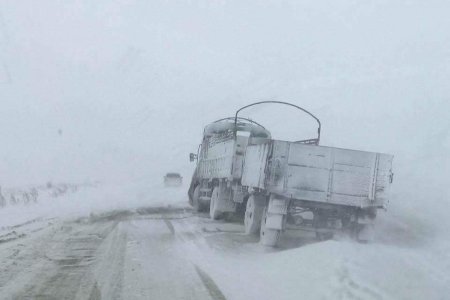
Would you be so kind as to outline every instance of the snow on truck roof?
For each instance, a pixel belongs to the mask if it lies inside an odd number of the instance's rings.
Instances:
[[[270,138],[271,135],[270,132],[261,125],[255,122],[249,121],[247,120],[246,122],[238,121],[237,124],[237,131],[243,131],[250,132],[251,136],[255,137],[259,137]],[[218,134],[226,132],[233,131],[234,129],[234,118],[229,118],[227,119],[220,120],[206,126],[204,130],[204,136],[209,135]]]

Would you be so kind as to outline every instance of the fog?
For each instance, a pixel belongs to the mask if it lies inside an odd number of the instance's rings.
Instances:
[[[362,3],[351,1],[264,1],[14,1],[2,0],[0,4],[0,135],[2,139],[0,150],[0,184],[8,186],[43,183],[49,180],[76,182],[94,180],[121,182],[138,178],[157,180],[167,171],[180,171],[187,177],[193,172],[186,155],[196,150],[204,126],[214,120],[233,115],[236,109],[251,102],[263,100],[288,101],[307,109],[322,120],[322,145],[391,153],[395,155],[396,179],[408,186],[411,176],[421,178],[420,171],[425,172],[440,188],[439,194],[444,194],[442,174],[449,173],[449,129],[450,21],[447,15],[450,5],[445,1],[373,1]],[[303,117],[291,123],[274,109],[272,117],[253,118],[278,132],[294,128],[307,128],[305,139],[314,134],[316,124]],[[433,161],[421,166],[425,157]]]
[[[299,299],[444,299],[449,293],[450,244],[448,237],[450,202],[450,1],[392,0],[365,1],[343,0],[254,1],[242,0],[95,0],[0,0],[0,203],[0,295],[8,298],[141,299]],[[230,222],[210,220],[207,212],[192,212],[186,194],[195,165],[189,162],[189,152],[196,152],[205,126],[218,119],[234,116],[237,109],[250,103],[263,100],[286,101],[302,107],[318,117],[322,124],[320,145],[392,154],[394,179],[387,209],[378,211],[373,242],[360,244],[338,231],[332,240],[317,241],[314,230],[286,230],[280,248],[268,250],[258,243],[259,237],[246,235],[242,220]],[[285,107],[268,104],[244,110],[239,114],[265,125],[275,139],[299,140],[317,137],[317,123],[304,113]],[[168,172],[181,172],[184,187],[165,188],[162,177]]]

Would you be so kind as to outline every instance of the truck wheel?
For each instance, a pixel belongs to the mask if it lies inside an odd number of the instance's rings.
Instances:
[[[316,239],[320,241],[324,241],[332,239],[334,237],[334,233],[332,232],[322,232],[316,231]]]
[[[274,247],[276,247],[279,241],[281,233],[281,230],[267,228],[266,226],[267,214],[267,207],[265,207],[263,211],[262,219],[261,224],[260,239],[260,243],[265,246]]]
[[[327,230],[327,218],[319,213],[314,213],[313,220],[313,225],[315,229],[315,233],[316,237],[317,240],[322,241],[328,240],[333,238],[334,234],[334,232],[329,230]]]
[[[220,195],[220,188],[217,186],[213,188],[210,205],[210,218],[214,220],[215,220],[219,219],[222,215],[222,212],[218,210],[218,203]]]
[[[355,237],[358,242],[363,243],[368,243],[373,241],[374,237],[374,225],[372,224],[356,224],[355,233]]]
[[[261,227],[261,223],[262,217],[264,210],[264,205],[263,201],[256,196],[251,194],[247,202],[244,219],[245,231],[247,235],[259,233]]]
[[[200,195],[200,185],[197,185],[193,193],[193,197],[192,198],[194,211],[199,212],[201,212],[203,209],[203,205],[201,204],[199,199]]]

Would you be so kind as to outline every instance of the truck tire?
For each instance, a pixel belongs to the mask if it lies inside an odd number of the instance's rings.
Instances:
[[[248,235],[254,234],[258,234],[260,230],[261,226],[261,222],[264,210],[264,202],[261,198],[254,195],[251,195],[248,199],[246,206],[245,214],[244,219],[245,233]]]
[[[213,188],[210,205],[210,218],[214,220],[218,220],[222,215],[222,212],[218,210],[218,203],[220,196],[220,190],[219,186],[217,186]]]
[[[317,241],[324,241],[332,239],[334,237],[334,233],[332,232],[324,232],[316,231],[315,233]]]
[[[203,210],[203,206],[199,199],[200,195],[200,185],[197,185],[194,190],[192,199],[194,211],[199,212],[200,212]]]
[[[262,219],[261,221],[260,242],[262,245],[272,247],[276,247],[278,244],[281,234],[281,230],[267,228],[266,226],[267,212],[267,207],[265,207],[263,211]]]
[[[316,239],[320,241],[324,241],[332,239],[334,235],[334,232],[328,229],[327,231],[327,218],[323,215],[318,212],[315,212],[313,216],[313,225],[315,229],[315,231]]]
[[[356,224],[355,227],[355,234],[354,236],[356,240],[360,243],[369,243],[373,241],[374,237],[374,225],[372,224]]]
[[[353,235],[356,240],[361,243],[368,243],[373,241],[375,232],[374,227],[375,226],[374,222],[376,218],[377,213],[376,208],[370,208],[363,211],[360,211],[358,217],[358,221],[353,224],[353,230],[354,234]]]

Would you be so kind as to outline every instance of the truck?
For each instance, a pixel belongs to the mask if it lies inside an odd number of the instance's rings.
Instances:
[[[330,239],[336,231],[347,232],[358,241],[365,242],[371,239],[377,210],[385,207],[388,201],[389,190],[393,179],[392,165],[393,155],[387,154],[323,146],[319,145],[321,133],[321,121],[308,111],[294,104],[280,101],[262,101],[247,105],[237,110],[234,116],[215,121],[204,128],[203,138],[196,153],[190,153],[190,161],[197,161],[188,192],[190,203],[197,212],[208,211],[211,219],[215,220],[243,213],[245,234],[259,234],[261,244],[274,247],[278,245],[282,234],[287,228],[294,227],[310,228],[319,240]],[[317,137],[292,141],[273,139],[269,130],[256,121],[239,116],[240,112],[250,107],[269,104],[285,105],[307,114],[317,122]]]

